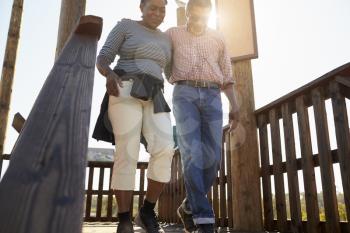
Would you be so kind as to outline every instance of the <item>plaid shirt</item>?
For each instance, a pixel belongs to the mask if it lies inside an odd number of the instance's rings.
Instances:
[[[230,83],[234,83],[232,72],[232,67],[230,58],[222,35],[218,32],[209,28],[202,36],[196,36],[187,31],[187,26],[181,26],[179,27],[174,27],[167,30],[166,33],[171,38],[173,49],[173,58],[170,76],[168,81],[171,83],[182,80],[194,80],[209,81],[217,83],[220,85],[226,85]]]

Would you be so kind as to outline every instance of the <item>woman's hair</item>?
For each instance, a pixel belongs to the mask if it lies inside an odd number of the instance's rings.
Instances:
[[[187,8],[190,8],[194,6],[206,7],[211,8],[212,6],[211,0],[189,0],[187,4]]]
[[[141,0],[140,3],[141,4],[143,4],[147,2],[149,0]],[[167,1],[167,0],[164,0],[165,4],[169,3]]]

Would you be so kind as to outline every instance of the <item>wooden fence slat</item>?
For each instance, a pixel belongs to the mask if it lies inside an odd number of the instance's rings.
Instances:
[[[175,166],[175,177],[174,181],[175,195],[174,201],[175,203],[175,207],[174,212],[175,220],[174,224],[175,223],[179,222],[179,219],[176,213],[177,209],[181,203],[180,197],[179,194],[179,186],[178,182],[180,174],[179,173],[179,158],[177,155],[175,158],[174,156]]]
[[[338,152],[339,161],[342,178],[342,182],[344,194],[344,199],[346,207],[347,217],[348,215],[348,221],[350,221],[350,142],[349,127],[346,102],[345,101],[345,97],[342,95],[339,84],[334,82],[330,85],[330,89],[332,100],[333,111],[335,126],[337,142]],[[348,222],[348,230],[350,233],[350,225]]]
[[[107,203],[108,203],[107,206],[107,215],[108,221],[112,221],[113,205],[113,190],[110,189],[111,185],[112,176],[113,172],[112,174],[112,168],[107,169],[110,171],[109,182],[108,198]]]
[[[176,185],[177,201],[176,210],[177,212],[177,208],[181,205],[183,198],[181,192],[181,183],[180,183],[182,175],[181,170],[181,160],[179,154],[175,154],[176,159],[177,163],[177,174]],[[177,219],[176,223],[180,223],[181,222],[179,217],[178,217],[176,213]]]
[[[229,133],[225,133],[225,137],[226,149],[225,154],[227,162],[227,188],[228,194],[227,198],[228,212],[228,226],[229,228],[233,228],[233,202],[232,200],[233,196],[232,194],[234,187],[232,187],[232,183],[231,162],[231,148],[230,135]]]
[[[92,195],[88,193],[85,195],[87,196],[86,201],[85,214],[85,218],[90,218],[91,216],[91,209],[92,199]],[[88,190],[92,190],[93,183],[94,167],[90,167],[89,170],[88,186]]]
[[[144,196],[142,192],[144,192],[144,188],[145,174],[145,169],[143,166],[140,170],[140,185],[139,190],[141,193],[139,196],[138,207],[138,209],[139,211],[143,203],[144,197]]]
[[[0,180],[2,179],[2,175],[1,177],[2,171],[3,161],[3,157],[4,156],[0,155]]]
[[[88,21],[79,25],[77,29],[89,23],[94,27],[100,29],[98,33],[91,34],[90,27],[86,27],[78,34],[74,33],[66,45],[44,84],[21,133],[11,155],[11,162],[0,184],[0,232],[13,233],[32,233],[41,232],[60,233],[65,232],[80,233],[82,226],[84,201],[86,158],[88,142],[93,83],[97,45],[98,38],[102,29],[102,19],[97,17],[84,16]]]
[[[266,120],[266,116],[261,114],[258,118],[259,136],[260,144],[261,162],[262,184],[263,193],[264,217],[264,222],[265,230],[272,231],[273,229],[273,219],[274,221],[273,212],[272,196],[271,181],[271,177],[269,173],[269,166],[270,162],[269,160],[268,137],[267,127]]]
[[[220,193],[220,200],[219,198],[220,204],[220,225],[221,227],[225,227],[225,221],[227,216],[226,211],[226,174],[225,176],[226,161],[225,156],[224,145],[222,145],[221,160],[221,164],[219,174]],[[224,142],[224,134],[223,137],[222,142]]]
[[[97,203],[96,214],[97,219],[101,218],[102,210],[103,191],[104,175],[104,168],[100,168],[99,178],[98,189]]]
[[[219,198],[218,184],[218,180],[219,179],[215,178],[215,183],[214,181],[213,188],[212,203],[216,221],[216,224],[219,224],[219,203],[218,196]]]
[[[175,216],[176,211],[175,194],[176,190],[175,189],[175,181],[176,171],[175,166],[176,164],[174,160],[172,160],[171,169],[171,179],[170,183],[171,191],[171,198],[170,202],[171,206],[170,210],[172,214],[171,215],[171,221],[173,224],[176,220],[176,214]]]
[[[278,228],[282,233],[287,232],[287,222],[286,205],[285,194],[284,181],[282,169],[282,163],[281,142],[279,120],[277,116],[276,108],[269,111],[269,117],[271,128],[271,136],[272,146],[273,160],[274,166],[273,166],[275,182],[276,204],[277,216],[278,224]]]
[[[289,199],[291,215],[291,224],[292,222],[291,228],[292,232],[302,232],[302,223],[301,210],[300,197],[298,177],[296,159],[294,132],[292,113],[291,114],[289,103],[285,103],[287,104],[282,105],[282,110],[284,133],[287,168],[288,183],[289,191]]]
[[[316,185],[313,158],[310,129],[309,122],[308,110],[304,102],[304,96],[301,96],[296,99],[296,105],[298,122],[300,143],[303,167],[303,177],[304,181],[305,197],[307,217],[307,229],[309,233],[319,233],[319,224],[320,220],[319,215],[319,211]]]
[[[312,92],[312,102],[314,107],[314,111],[316,128],[317,140],[319,152],[319,159],[320,163],[321,177],[323,192],[325,211],[327,226],[328,233],[340,233],[339,216],[336,194],[333,169],[333,164],[331,160],[331,152],[330,147],[328,127],[327,120],[327,115],[325,107],[325,102],[323,94],[319,88],[315,88]]]

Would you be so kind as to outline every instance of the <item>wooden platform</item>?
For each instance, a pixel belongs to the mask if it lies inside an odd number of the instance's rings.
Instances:
[[[115,233],[117,224],[108,222],[109,223],[103,223],[99,222],[97,223],[84,223],[83,229],[83,233]],[[163,229],[168,233],[184,233],[183,229],[181,225],[162,225]],[[146,231],[144,231],[140,228],[136,226],[133,228],[135,229],[135,233],[143,233]],[[234,232],[228,229],[220,229],[219,232],[220,233]]]

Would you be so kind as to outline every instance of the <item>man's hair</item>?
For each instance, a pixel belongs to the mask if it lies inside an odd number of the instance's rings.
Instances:
[[[212,6],[211,0],[189,0],[187,4],[187,8],[192,8],[190,7],[197,6],[202,7],[211,8]]]
[[[148,0],[141,0],[140,3],[141,4],[145,4]],[[167,0],[164,0],[165,4],[169,3],[167,1]]]

